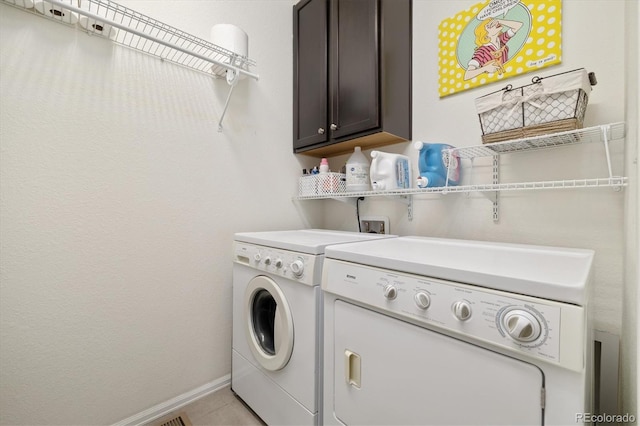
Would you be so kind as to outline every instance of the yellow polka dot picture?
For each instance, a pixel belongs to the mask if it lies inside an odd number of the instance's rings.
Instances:
[[[485,0],[441,22],[438,30],[439,52],[439,96],[444,97],[462,91],[532,71],[561,62],[561,0]]]

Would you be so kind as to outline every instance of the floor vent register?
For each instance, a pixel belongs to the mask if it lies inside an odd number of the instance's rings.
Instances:
[[[172,416],[172,417],[167,419],[163,419],[153,426],[192,426],[191,422],[185,413],[181,413],[176,416]]]

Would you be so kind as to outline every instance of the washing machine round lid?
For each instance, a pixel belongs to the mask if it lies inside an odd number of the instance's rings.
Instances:
[[[254,357],[261,366],[270,371],[276,371],[285,367],[288,363],[292,353],[294,341],[292,314],[284,294],[276,282],[266,276],[256,276],[249,282],[245,291],[245,324],[248,343]]]

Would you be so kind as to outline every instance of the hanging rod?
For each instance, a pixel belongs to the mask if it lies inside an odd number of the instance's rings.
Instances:
[[[217,130],[222,131],[222,122],[230,100],[233,89],[240,75],[259,80],[259,75],[248,70],[250,66],[255,67],[256,63],[245,56],[239,55],[229,50],[175,28],[109,0],[80,0],[85,7],[77,7],[74,0],[47,0],[43,3],[55,6],[50,9],[51,16],[36,12],[32,0],[1,0],[5,3],[34,14],[69,25],[75,26],[75,22],[65,22],[65,12],[73,12],[94,21],[85,27],[77,26],[89,34],[103,36],[119,44],[159,58],[206,74],[218,78],[226,78],[230,88]],[[120,30],[115,35],[107,25]]]

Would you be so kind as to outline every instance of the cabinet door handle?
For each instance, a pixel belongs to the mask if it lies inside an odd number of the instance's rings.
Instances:
[[[334,131],[338,129],[338,126],[335,124],[331,124],[330,127],[330,129]]]
[[[321,127],[319,129],[318,127],[317,133],[319,134],[323,134],[325,133],[325,129]]]

